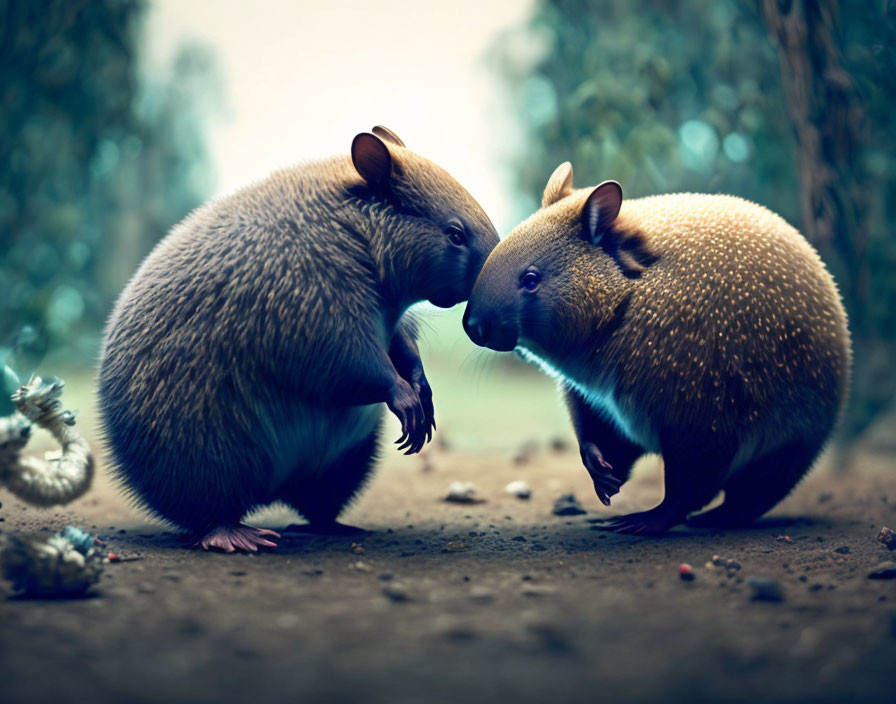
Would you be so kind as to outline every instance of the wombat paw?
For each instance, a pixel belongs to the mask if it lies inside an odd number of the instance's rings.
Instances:
[[[613,467],[603,456],[599,448],[593,442],[586,442],[581,447],[582,460],[593,482],[596,495],[604,505],[610,506],[611,502],[610,497],[618,493],[623,481],[612,474]]]
[[[251,552],[256,552],[259,547],[277,547],[276,543],[266,537],[281,538],[279,534],[271,530],[257,528],[243,524],[218,527],[207,534],[196,544],[206,550],[215,549],[230,553],[240,550]]]
[[[625,534],[642,535],[658,535],[664,533],[682,521],[683,516],[679,513],[661,505],[648,511],[613,517],[603,522],[594,524],[593,529],[602,530]]]

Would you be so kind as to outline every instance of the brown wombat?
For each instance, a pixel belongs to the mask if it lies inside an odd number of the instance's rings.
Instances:
[[[416,328],[404,311],[421,299],[446,308],[466,299],[484,260],[499,240],[490,221],[472,196],[442,168],[407,149],[392,132],[380,127],[354,138],[351,154],[280,170],[261,182],[200,207],[172,230],[147,257],[118,300],[106,329],[98,381],[102,425],[120,480],[135,499],[157,515],[200,537],[202,547],[255,550],[277,534],[241,525],[240,518],[253,509],[280,500],[297,509],[317,531],[338,531],[337,516],[366,480],[374,462],[384,404],[402,421],[401,449],[417,453],[435,429],[432,398],[415,342]]]
[[[662,533],[725,492],[724,504],[692,520],[702,525],[737,525],[750,522],[777,504],[809,469],[830,436],[847,397],[851,355],[846,316],[835,285],[814,248],[791,226],[767,209],[733,196],[688,194],[665,195],[622,202],[622,190],[615,181],[576,191],[572,186],[572,167],[567,162],[556,169],[545,190],[542,208],[512,232],[490,255],[471,294],[463,322],[472,341],[499,351],[517,349],[559,379],[567,397],[582,456],[599,497],[607,506],[639,456],[648,452],[662,453],[665,469],[665,498],[655,509],[610,520],[608,529],[631,533]]]

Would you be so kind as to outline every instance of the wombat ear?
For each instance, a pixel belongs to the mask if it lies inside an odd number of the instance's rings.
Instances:
[[[542,208],[547,207],[572,193],[573,189],[573,169],[571,163],[567,161],[559,165],[554,171],[550,177],[543,193],[542,204]]]
[[[595,187],[587,199],[582,212],[582,218],[585,235],[593,244],[597,244],[601,239],[608,226],[615,220],[620,210],[622,199],[622,189],[619,183],[614,181],[606,181]]]
[[[405,147],[405,143],[391,130],[383,126],[376,126],[372,129],[372,133],[384,140],[392,143],[398,146]]]
[[[387,146],[379,137],[369,133],[361,133],[354,138],[351,148],[351,156],[354,167],[361,176],[370,186],[379,187],[387,184],[392,172],[392,158]]]

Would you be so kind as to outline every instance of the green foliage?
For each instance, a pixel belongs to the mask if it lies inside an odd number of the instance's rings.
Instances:
[[[674,191],[729,192],[760,201],[794,221],[800,214],[793,130],[786,118],[777,57],[754,5],[731,1],[691,0],[684,2],[606,0],[541,0],[529,25],[503,40],[494,54],[529,133],[515,166],[520,189],[527,198],[529,211],[538,203],[548,176],[556,165],[569,159],[574,165],[577,185],[596,183],[609,177],[621,181],[628,197]],[[540,46],[536,56],[520,56],[519,46]]]
[[[202,199],[209,188],[196,95],[208,94],[206,84],[213,78],[211,58],[200,48],[186,47],[167,80],[140,81],[140,24],[146,8],[144,0],[59,0],[37,3],[14,1],[0,2],[0,163],[0,278],[0,346],[8,345],[24,325],[38,331],[53,354],[77,361],[95,356],[100,330],[113,300],[140,260],[164,232]]]

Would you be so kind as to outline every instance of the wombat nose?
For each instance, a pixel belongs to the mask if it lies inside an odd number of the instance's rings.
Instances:
[[[491,330],[491,325],[488,319],[480,317],[476,315],[469,315],[469,308],[465,314],[463,323],[465,331],[474,343],[481,346],[485,345],[489,337]]]

